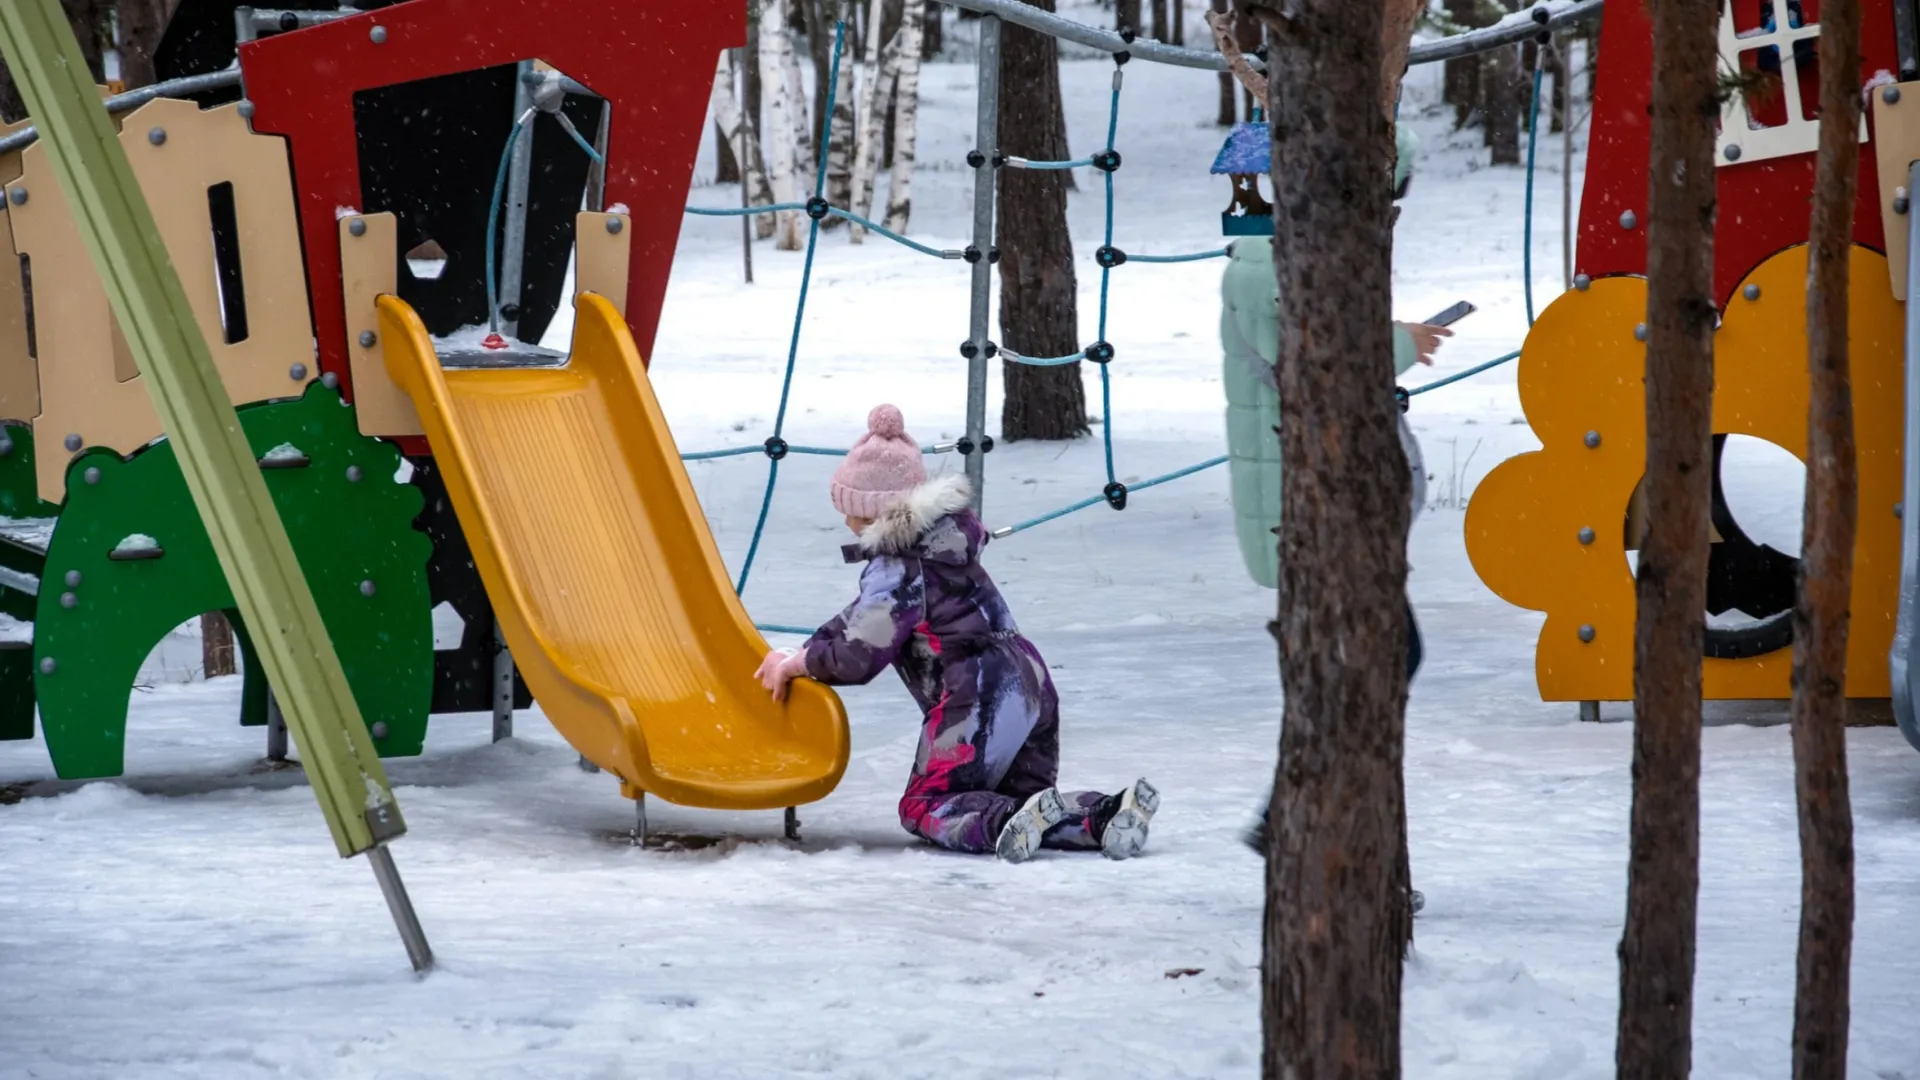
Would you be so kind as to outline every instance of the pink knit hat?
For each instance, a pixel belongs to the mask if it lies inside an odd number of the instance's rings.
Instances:
[[[834,506],[847,516],[871,519],[878,518],[906,493],[927,481],[919,445],[905,431],[902,413],[894,405],[882,404],[871,410],[868,419],[869,433],[858,440],[831,479],[831,496]]]

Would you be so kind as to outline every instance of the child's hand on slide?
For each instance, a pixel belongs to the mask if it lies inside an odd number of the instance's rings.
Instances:
[[[770,693],[775,701],[783,701],[787,695],[788,683],[793,679],[805,673],[805,660],[803,654],[791,649],[776,649],[770,651],[760,664],[755,676]]]

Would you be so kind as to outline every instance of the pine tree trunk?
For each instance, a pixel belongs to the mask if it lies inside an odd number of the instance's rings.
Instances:
[[[1186,0],[1169,0],[1172,6],[1171,12],[1172,26],[1171,30],[1173,43],[1184,46],[1186,37],[1185,16]]]
[[[1465,127],[1479,103],[1479,78],[1481,62],[1477,55],[1444,61],[1443,101],[1455,108],[1455,130]],[[1445,0],[1445,10],[1450,21],[1464,28],[1471,28],[1478,25],[1479,0]]]
[[[1482,81],[1486,141],[1491,149],[1491,164],[1520,164],[1520,104],[1519,95],[1520,71],[1517,47],[1496,48],[1483,55]]]
[[[923,28],[921,58],[926,61],[937,57],[943,48],[943,10],[941,5],[930,0],[923,7]]]
[[[733,94],[733,73],[728,52],[723,51],[717,64],[710,108],[721,136],[719,146],[729,152],[736,162],[744,164],[744,179],[750,204],[765,205],[775,201],[765,173],[758,141],[735,101]],[[775,226],[774,215],[759,214],[754,216],[755,233],[761,240],[773,235]]]
[[[1235,81],[1229,72],[1222,71],[1218,76],[1219,97],[1216,118],[1216,125],[1225,127],[1233,125],[1238,121],[1236,86]],[[1210,5],[1211,10],[1222,15],[1226,14],[1229,9],[1227,0],[1211,0]]]
[[[1551,80],[1551,133],[1561,133],[1565,131],[1568,114],[1568,89],[1567,48],[1568,40],[1565,35],[1558,35],[1547,59],[1547,73]]]
[[[761,82],[768,96],[766,125],[762,130],[762,146],[765,153],[769,184],[775,201],[781,203],[801,201],[795,175],[795,142],[796,124],[792,109],[796,103],[785,73],[792,60],[783,0],[766,0],[759,33]],[[776,213],[775,246],[781,250],[799,250],[803,244],[800,212],[788,210]]]
[[[1116,30],[1123,32],[1130,31],[1137,33],[1142,29],[1142,21],[1141,0],[1115,0]]]
[[[1265,45],[1266,35],[1262,22],[1248,14],[1243,13],[1235,17],[1236,43],[1245,55],[1252,56]],[[1243,113],[1251,122],[1255,107],[1265,108],[1266,103],[1254,101],[1251,92],[1244,92]]]
[[[1408,464],[1397,438],[1390,362],[1391,136],[1384,36],[1391,21],[1383,5],[1340,0],[1289,0],[1289,18],[1268,18],[1276,234],[1275,249],[1283,334],[1278,367],[1282,446],[1281,577],[1276,636],[1284,695],[1280,756],[1274,787],[1263,934],[1263,1078],[1398,1078],[1402,957],[1410,915],[1402,857],[1405,808],[1401,772],[1406,694],[1405,548],[1411,496]]]
[[[1653,55],[1648,218],[1645,479],[1648,524],[1638,559],[1634,684],[1635,708],[1627,911],[1621,946],[1617,1073],[1624,1080],[1662,1080],[1689,1075],[1698,882],[1701,697],[1712,458],[1710,433],[1715,308],[1712,278],[1715,199],[1714,145],[1717,122],[1717,0],[1651,0]]]
[[[884,224],[890,231],[905,234],[909,227],[912,204],[912,185],[917,139],[917,111],[919,102],[920,44],[924,19],[924,6],[910,5],[901,27],[897,77],[893,95],[894,111],[892,141],[894,151],[891,163],[888,210]]]
[[[1016,352],[1040,358],[1078,353],[1077,284],[1067,217],[1065,170],[999,169],[997,239],[1001,288],[999,319],[1004,344]],[[1060,93],[1057,45],[1054,38],[1007,23],[1002,30],[998,140],[1002,152],[1042,160],[1060,160],[1069,157]],[[1040,368],[1005,361],[1002,433],[1007,441],[1072,439],[1088,433],[1088,424],[1080,363]],[[1029,0],[1035,7],[1052,13],[1054,0]]]
[[[1793,1047],[1794,1080],[1846,1080],[1850,1014],[1850,972],[1854,895],[1854,852],[1845,740],[1845,683],[1858,489],[1849,366],[1849,273],[1858,167],[1861,14],[1859,0],[1823,0],[1819,14],[1820,129],[1809,246],[1808,351],[1811,376],[1805,510],[1800,589],[1794,619],[1792,726],[1802,874]]]
[[[807,140],[814,146],[826,144],[830,119],[827,115],[826,96],[831,80],[831,51],[835,33],[834,22],[820,0],[792,0],[801,16],[814,72],[812,103],[808,115],[811,119],[807,129]],[[796,77],[796,87],[805,87]]]
[[[1169,22],[1167,7],[1168,0],[1150,0],[1150,35],[1152,39],[1159,41],[1166,41]]]
[[[200,620],[202,637],[203,678],[230,676],[237,673],[235,638],[230,622],[225,615],[219,612],[210,612],[203,615]]]
[[[127,90],[149,85],[158,80],[154,64],[154,54],[158,48],[174,4],[164,0],[117,0],[115,7],[120,34],[119,57],[120,80]]]

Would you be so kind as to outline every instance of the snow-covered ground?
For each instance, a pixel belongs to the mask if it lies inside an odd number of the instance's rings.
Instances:
[[[1268,594],[1248,583],[1235,548],[1221,470],[1142,492],[1121,515],[1099,506],[994,545],[988,561],[1064,694],[1064,783],[1111,788],[1144,772],[1166,793],[1149,857],[1127,864],[1055,855],[1018,867],[927,850],[898,831],[893,807],[912,757],[917,715],[893,682],[848,692],[855,758],[840,789],[805,812],[805,844],[779,844],[780,817],[653,808],[658,831],[723,840],[636,851],[623,841],[631,810],[607,777],[587,775],[537,713],[519,716],[516,740],[489,746],[485,717],[436,718],[424,757],[388,762],[412,830],[394,851],[442,964],[425,982],[412,978],[364,862],[336,860],[310,795],[293,775],[251,773],[260,734],[234,726],[239,680],[157,685],[136,692],[124,782],[57,784],[39,743],[0,743],[0,780],[29,794],[0,815],[0,1077],[408,1077],[673,1078],[1248,1077],[1257,1075],[1261,866],[1239,839],[1271,776],[1280,709]],[[1596,1078],[1610,1075],[1629,791],[1629,725],[1579,725],[1572,707],[1539,702],[1530,660],[1539,619],[1490,595],[1465,560],[1460,511],[1473,486],[1497,461],[1532,446],[1508,367],[1416,400],[1436,502],[1415,533],[1413,591],[1429,651],[1410,703],[1407,763],[1414,877],[1428,898],[1405,991],[1406,1075],[1416,1078]],[[1718,708],[1707,735],[1695,1073],[1718,1080],[1786,1074],[1798,882],[1789,744],[1779,709]],[[965,267],[831,233],[821,244],[786,434],[794,442],[846,445],[874,403],[896,401],[923,441],[959,434],[964,403]],[[755,286],[742,285],[737,222],[687,219],[652,370],[683,450],[759,442],[773,422],[801,258],[755,246]],[[1438,71],[1418,70],[1405,111],[1426,145],[1398,230],[1395,314],[1417,319],[1464,297],[1481,306],[1443,353],[1438,375],[1513,348],[1521,338],[1521,171],[1480,167],[1477,133],[1454,135],[1435,104]],[[1920,757],[1889,727],[1849,733],[1858,851],[1852,1076],[1919,1080]],[[1113,278],[1113,426],[1121,478],[1145,478],[1220,453],[1217,263],[1123,267]],[[1226,186],[1205,172],[1218,143],[1211,76],[1135,63],[1125,70],[1116,244],[1132,252],[1216,247]],[[825,490],[830,460],[789,459],[746,599],[762,621],[806,624],[835,611],[852,585]],[[914,235],[942,247],[966,243],[973,69],[954,63],[927,71]],[[988,460],[987,516],[1005,524],[1095,493],[1104,481],[1096,440],[1066,446],[1000,445]],[[737,567],[758,509],[765,464],[753,457],[695,464],[691,472],[726,557]],[[1098,148],[1112,65],[1081,60],[1063,71],[1074,154]],[[1540,148],[1537,302],[1559,292],[1560,142]],[[1092,338],[1101,202],[1086,176],[1071,208],[1086,337]],[[1740,498],[1792,522],[1792,465],[1761,457]],[[706,188],[697,202],[736,205],[737,190]]]

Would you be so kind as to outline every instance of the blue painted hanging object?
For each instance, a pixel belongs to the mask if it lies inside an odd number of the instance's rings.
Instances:
[[[1210,170],[1213,175],[1229,175],[1232,186],[1232,202],[1222,214],[1222,234],[1228,236],[1273,235],[1272,207],[1259,191],[1258,177],[1269,173],[1271,165],[1271,130],[1256,108],[1252,121],[1235,124],[1217,155]]]

